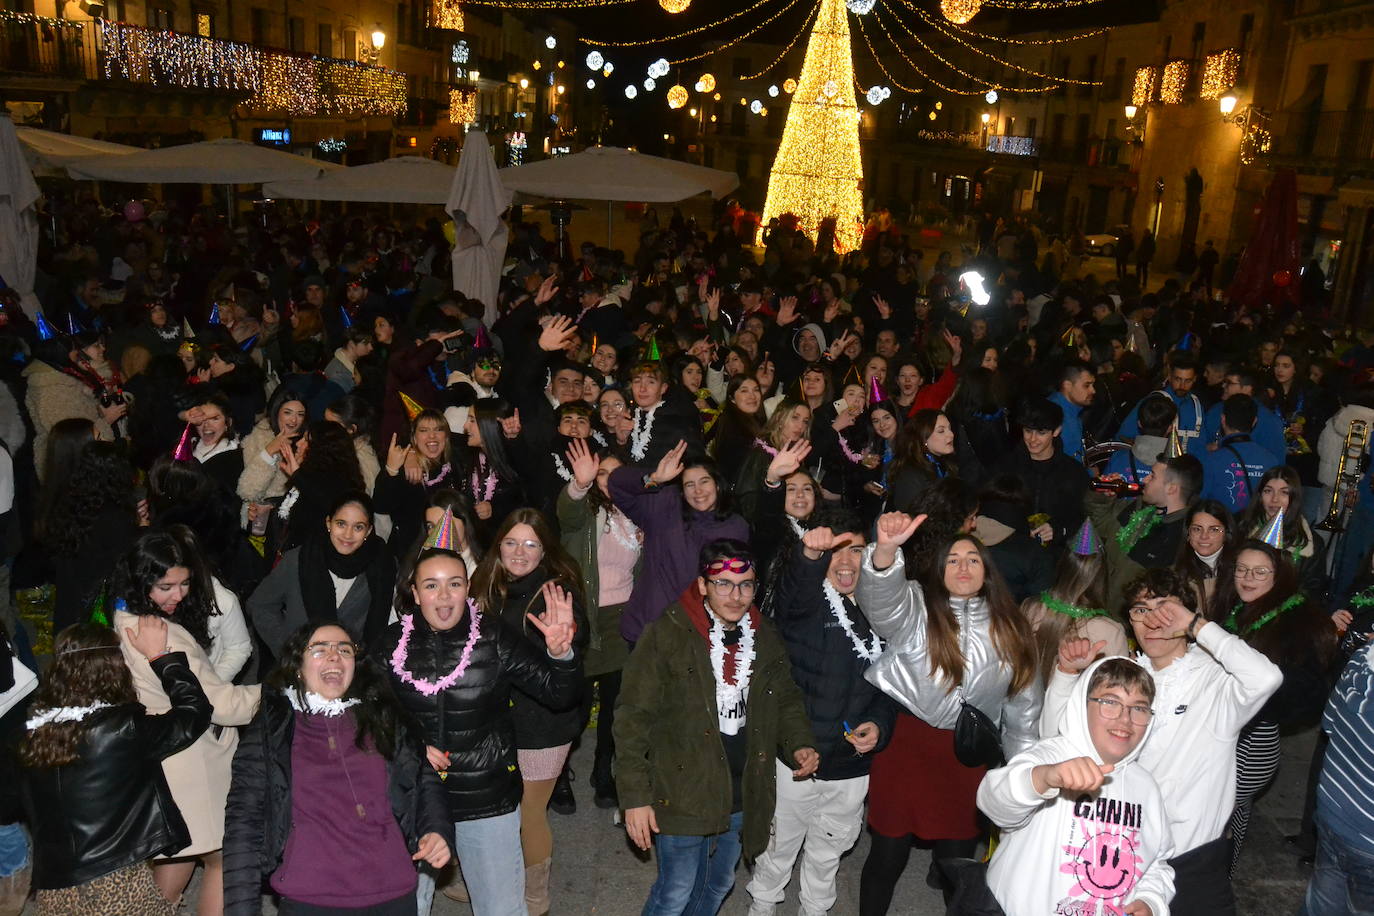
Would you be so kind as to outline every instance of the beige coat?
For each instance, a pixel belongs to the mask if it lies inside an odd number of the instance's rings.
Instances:
[[[93,392],[79,380],[40,361],[35,361],[24,371],[27,381],[25,404],[35,427],[34,448],[34,461],[40,482],[44,476],[46,455],[46,440],[53,426],[64,419],[81,418],[92,420],[99,437],[107,441],[113,439],[112,427],[101,417],[98,402]]]
[[[223,846],[225,807],[231,779],[231,768],[238,736],[236,727],[209,728],[192,746],[162,761],[170,791],[190,831],[192,845],[175,853],[177,858],[206,854]],[[185,629],[174,623],[168,623],[169,649],[186,653],[190,665],[212,706],[212,726],[237,726],[247,724],[257,712],[261,686],[235,686],[219,679],[205,651]],[[172,705],[145,657],[132,647],[125,629],[136,627],[138,617],[126,612],[115,612],[114,621],[124,657],[131,672],[139,700],[152,715],[168,712]]]
[[[265,449],[276,437],[265,418],[257,422],[253,429],[242,441],[244,469],[240,477],[237,488],[239,497],[246,502],[264,503],[271,498],[284,496],[287,476],[275,456],[266,456]]]

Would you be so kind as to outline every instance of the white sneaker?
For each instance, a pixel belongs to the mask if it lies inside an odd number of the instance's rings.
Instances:
[[[750,906],[747,916],[775,916],[777,907],[775,903],[753,900]]]

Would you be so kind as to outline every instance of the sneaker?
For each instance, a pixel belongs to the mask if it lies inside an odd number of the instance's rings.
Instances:
[[[576,811],[576,800],[571,787],[571,781],[576,777],[570,767],[565,767],[563,771],[558,778],[549,802],[548,808],[561,815],[573,815]]]
[[[774,903],[757,900],[753,900],[748,911],[747,916],[775,916],[778,907]]]
[[[607,809],[618,808],[619,804],[618,793],[613,782],[596,787],[594,791],[594,803],[598,808]]]

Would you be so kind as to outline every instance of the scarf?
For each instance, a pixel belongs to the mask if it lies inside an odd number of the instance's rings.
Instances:
[[[384,560],[385,543],[374,533],[351,555],[340,554],[334,547],[326,531],[321,531],[307,537],[300,548],[298,574],[303,603],[311,619],[337,618],[338,612],[331,573],[341,579],[354,579],[364,575],[369,593],[369,605],[360,637],[364,643],[372,644],[387,624],[394,585]]]
[[[712,621],[712,615],[707,609],[694,581],[677,600],[703,641],[709,645],[709,633]],[[740,682],[736,666],[739,655],[739,628],[727,631],[726,648],[723,670],[725,679],[733,683]],[[760,627],[761,616],[756,605],[751,605],[747,613],[756,633]]]

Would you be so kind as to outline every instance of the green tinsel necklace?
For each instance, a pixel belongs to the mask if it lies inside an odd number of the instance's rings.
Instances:
[[[1244,602],[1238,603],[1233,609],[1227,619],[1225,626],[1227,630],[1238,635],[1245,635],[1256,632],[1281,615],[1303,603],[1305,599],[1303,593],[1297,593],[1247,626],[1243,631],[1239,629],[1239,616],[1244,607]]]
[[[1152,506],[1143,506],[1134,511],[1124,525],[1117,531],[1115,536],[1117,544],[1123,552],[1128,554],[1141,540],[1147,536],[1160,521],[1161,514],[1157,508]]]
[[[1040,594],[1040,601],[1049,609],[1072,618],[1080,620],[1109,616],[1109,612],[1104,609],[1084,607],[1066,602],[1056,598],[1047,591]]]

